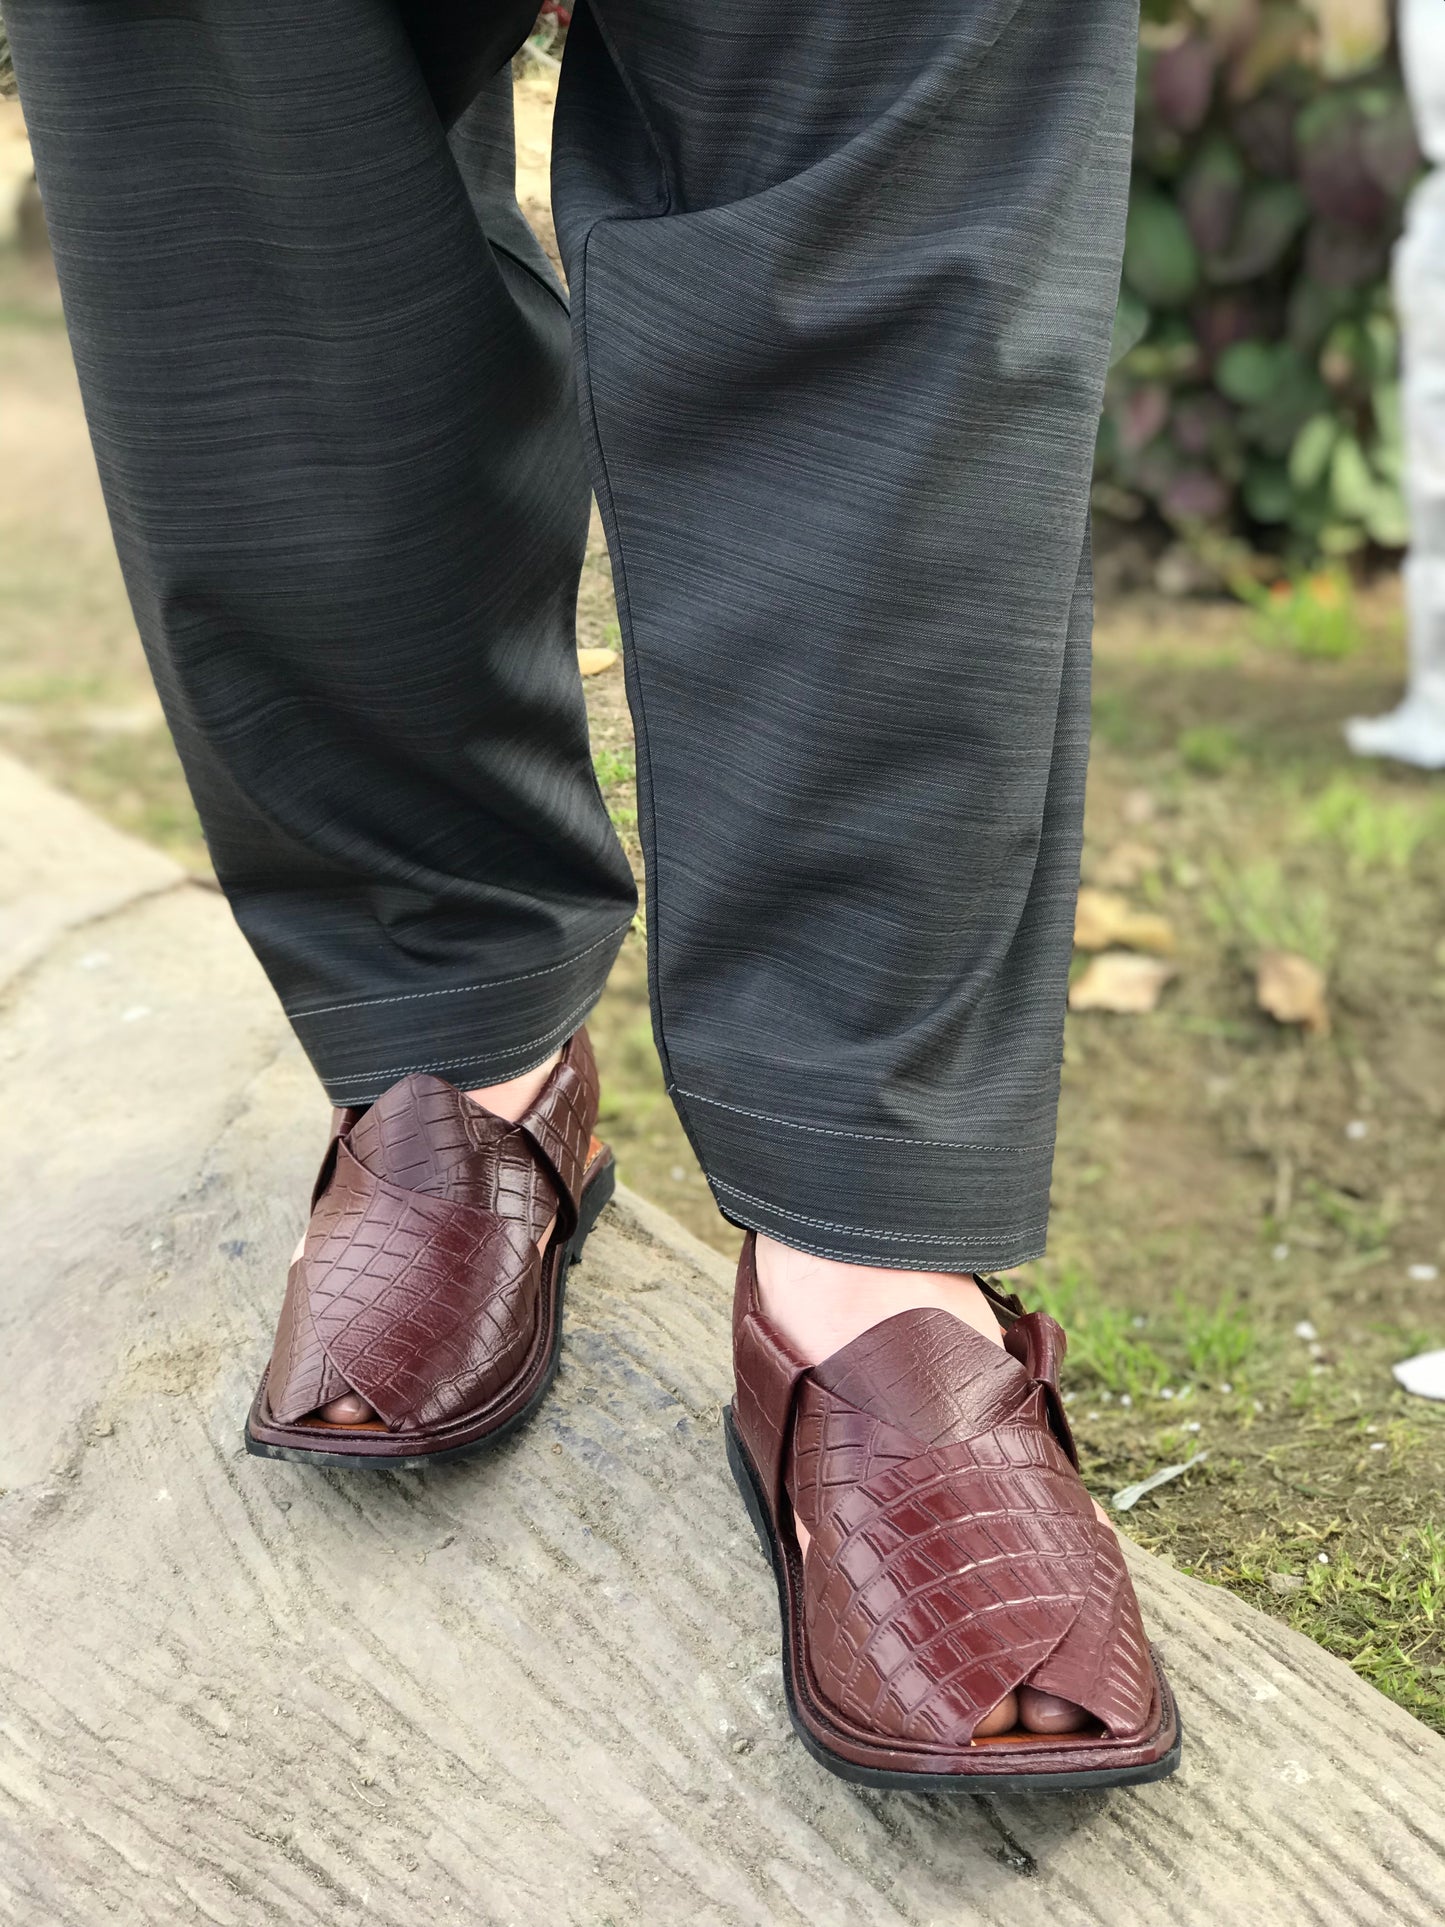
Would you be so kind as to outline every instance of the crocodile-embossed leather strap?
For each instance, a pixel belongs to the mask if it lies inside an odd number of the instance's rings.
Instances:
[[[493,1115],[437,1076],[415,1075],[392,1087],[366,1111],[337,1113],[302,1253],[291,1270],[267,1379],[267,1403],[275,1421],[292,1424],[350,1390],[360,1394],[389,1429],[410,1430],[439,1426],[485,1406],[521,1370],[537,1332],[540,1294],[539,1246],[555,1218],[554,1244],[572,1236],[598,1101],[595,1063],[584,1031],[572,1039],[532,1109],[518,1123]]]
[[[760,1308],[750,1258],[745,1252],[734,1315],[738,1381],[733,1420],[779,1520],[786,1517],[773,1468],[781,1461],[783,1488],[810,1539],[801,1574],[807,1680],[838,1725],[863,1739],[954,1755],[1006,1694],[1027,1683],[1084,1707],[1110,1739],[1139,1735],[1152,1711],[1154,1683],[1149,1650],[1116,1536],[1097,1519],[1077,1471],[1057,1385],[1065,1335],[1042,1313],[1017,1314],[1001,1346],[942,1309],[914,1309],[884,1320],[811,1369],[796,1365]]]

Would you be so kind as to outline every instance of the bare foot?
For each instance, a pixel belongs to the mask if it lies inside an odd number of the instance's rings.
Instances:
[[[524,1114],[540,1094],[561,1056],[560,1049],[542,1065],[517,1077],[492,1086],[473,1089],[464,1094],[493,1114],[514,1122]],[[317,1416],[327,1424],[356,1425],[375,1422],[377,1415],[367,1401],[355,1392],[349,1392],[318,1409]],[[556,1222],[555,1217],[546,1225],[538,1245],[539,1251],[545,1249]],[[304,1232],[290,1262],[295,1263],[305,1247]]]
[[[878,1268],[833,1260],[801,1252],[759,1233],[756,1242],[756,1266],[762,1309],[804,1359],[817,1364],[869,1328],[905,1310],[941,1307],[1002,1347],[1004,1339],[991,1307],[972,1276]],[[1092,1723],[1091,1716],[1076,1704],[1026,1685],[1005,1696],[975,1728],[980,1738],[1022,1728],[1031,1732],[1056,1734],[1076,1731]],[[805,1557],[811,1535],[795,1517],[800,1549]],[[1111,1523],[1096,1502],[1095,1512],[1104,1525]]]

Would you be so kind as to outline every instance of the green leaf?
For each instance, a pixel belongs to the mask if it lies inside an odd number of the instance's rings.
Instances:
[[[1363,528],[1352,524],[1336,522],[1328,525],[1319,532],[1318,543],[1321,551],[1327,555],[1342,556],[1354,553],[1366,546],[1368,539]]]
[[[1256,462],[1247,471],[1242,491],[1245,508],[1255,520],[1263,524],[1278,524],[1288,521],[1293,499],[1293,493],[1289,472],[1282,463]]]
[[[1343,434],[1336,445],[1330,462],[1330,494],[1332,506],[1339,517],[1348,521],[1364,521],[1372,508],[1377,484],[1359,441],[1352,434]]]
[[[1365,335],[1374,378],[1378,381],[1389,381],[1397,372],[1399,351],[1398,330],[1389,315],[1374,314],[1365,322]]]
[[[1114,367],[1141,342],[1148,330],[1151,316],[1148,307],[1127,289],[1121,289],[1115,315],[1109,365]]]
[[[1377,484],[1364,522],[1372,540],[1382,547],[1396,549],[1407,547],[1410,535],[1410,526],[1407,508],[1401,491],[1386,481]]]
[[[1226,348],[1216,362],[1214,374],[1215,385],[1227,398],[1241,405],[1262,404],[1276,388],[1279,371],[1279,353],[1276,346],[1257,341],[1243,341]]]
[[[1208,257],[1205,265],[1208,279],[1216,285],[1232,285],[1254,280],[1278,265],[1308,218],[1308,206],[1301,191],[1290,182],[1261,183],[1245,192],[1228,249]]]
[[[1187,301],[1197,285],[1199,273],[1198,256],[1183,217],[1173,202],[1153,190],[1134,193],[1127,220],[1123,275],[1125,286],[1148,307],[1177,308]]]
[[[1311,417],[1298,432],[1289,456],[1289,477],[1295,489],[1304,492],[1314,489],[1323,481],[1340,433],[1339,423],[1332,414],[1320,413]]]
[[[1403,449],[1403,422],[1400,384],[1396,380],[1376,384],[1371,397],[1376,434],[1376,445],[1382,456],[1386,454],[1397,459]]]

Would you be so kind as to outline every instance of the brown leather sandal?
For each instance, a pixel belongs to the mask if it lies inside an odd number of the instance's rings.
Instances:
[[[1066,1340],[1055,1320],[980,1280],[1005,1329],[1005,1350],[944,1310],[912,1310],[883,1321],[816,1366],[804,1365],[760,1310],[751,1233],[741,1256],[733,1317],[737,1396],[723,1416],[728,1459],[777,1581],[782,1621],[784,1682],[792,1723],[811,1755],[849,1781],[896,1790],[1069,1790],[1140,1783],[1167,1777],[1179,1763],[1182,1736],[1171,1690],[1145,1633],[1115,1533],[1098,1521],[1082,1482],[1057,1383]],[[1093,1726],[1066,1734],[1009,1733],[975,1739],[974,1728],[1010,1692],[1027,1683],[1085,1708]],[[799,1518],[811,1536],[804,1562],[795,1527]]]
[[[494,1443],[532,1415],[556,1375],[566,1274],[615,1188],[614,1157],[593,1134],[598,1108],[598,1074],[585,1030],[577,1031],[533,1107],[515,1124],[495,1116],[438,1076],[414,1075],[397,1084],[365,1111],[338,1111],[316,1186],[304,1250],[291,1269],[270,1363],[257,1390],[244,1434],[251,1453],[317,1465],[395,1470],[434,1465]],[[318,1410],[349,1391],[361,1395],[378,1416],[364,1424],[329,1423]],[[554,1215],[555,1227],[542,1252],[537,1244]]]

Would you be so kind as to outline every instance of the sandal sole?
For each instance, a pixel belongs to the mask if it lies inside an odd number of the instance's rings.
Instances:
[[[783,1676],[787,1706],[793,1729],[811,1756],[831,1772],[854,1784],[890,1791],[964,1794],[991,1791],[1014,1792],[1069,1792],[1152,1783],[1172,1775],[1181,1761],[1182,1733],[1175,1699],[1154,1656],[1161,1697],[1160,1730],[1173,1726],[1173,1744],[1157,1759],[1125,1766],[1035,1772],[982,1769],[967,1773],[938,1773],[869,1767],[855,1762],[821,1742],[799,1713],[794,1681],[795,1665],[788,1584],[780,1546],[769,1516],[761,1484],[737,1433],[731,1403],[723,1411],[723,1430],[727,1461],[777,1585],[783,1645]]]
[[[582,1191],[576,1228],[561,1259],[551,1337],[541,1379],[524,1404],[498,1425],[461,1444],[407,1454],[361,1453],[271,1443],[255,1435],[249,1417],[243,1433],[246,1452],[257,1457],[287,1461],[322,1468],[379,1472],[413,1471],[458,1461],[497,1446],[532,1419],[553,1385],[559,1367],[567,1277],[571,1267],[581,1261],[583,1248],[603,1209],[614,1195],[617,1181],[615,1161],[610,1157]]]

